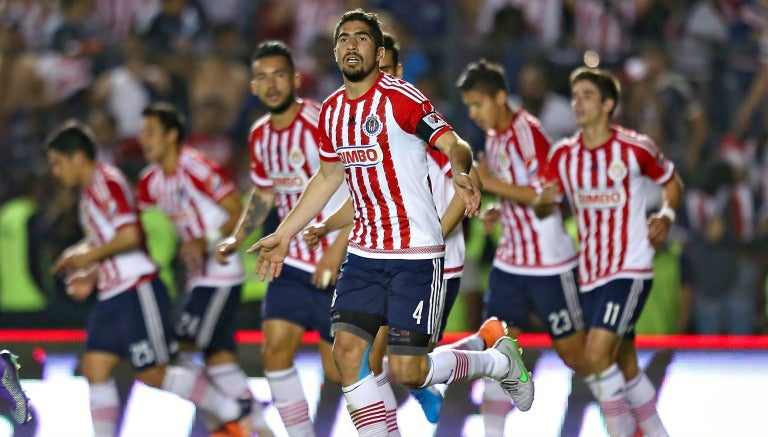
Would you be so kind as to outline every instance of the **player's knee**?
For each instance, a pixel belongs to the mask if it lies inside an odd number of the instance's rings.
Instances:
[[[333,357],[337,367],[342,373],[353,368],[359,368],[364,360],[369,359],[366,355],[366,349],[369,345],[364,340],[350,333],[344,332],[339,332],[336,336],[333,347]]]
[[[140,381],[149,386],[157,388],[162,388],[166,367],[158,365],[157,366],[142,370],[136,374],[136,378]]]
[[[421,387],[425,382],[429,368],[428,359],[426,355],[416,356],[394,356],[390,356],[389,364],[390,372],[396,380],[405,386],[411,389]]]

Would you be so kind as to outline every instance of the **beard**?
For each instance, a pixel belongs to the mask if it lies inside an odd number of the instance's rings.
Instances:
[[[341,71],[345,78],[349,81],[355,83],[359,82],[366,78],[376,67],[378,66],[374,65],[367,69],[363,66],[360,70],[347,70],[342,67]]]
[[[291,92],[286,98],[285,100],[273,106],[269,106],[265,104],[265,107],[269,113],[277,115],[284,113],[291,105],[296,99],[295,92]]]

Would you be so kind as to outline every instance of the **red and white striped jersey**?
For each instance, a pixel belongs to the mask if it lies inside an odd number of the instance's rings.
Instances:
[[[647,178],[659,185],[665,185],[675,174],[674,164],[664,156],[650,138],[619,126],[612,126],[613,135],[601,146],[589,150],[582,143],[581,132],[560,142],[552,149],[547,167],[543,172],[547,179],[557,181],[569,200],[577,218],[580,248],[579,259],[579,275],[582,291],[588,291],[616,278],[651,278],[654,250],[649,242],[646,212],[646,198],[643,183]]]
[[[576,251],[572,240],[564,230],[562,215],[559,208],[551,215],[542,219],[538,218],[532,208],[507,198],[500,198],[499,203],[501,212],[502,234],[493,262],[494,266],[508,273],[539,276],[544,275],[554,275],[573,269],[577,263]],[[492,175],[502,180],[507,184],[518,186],[540,186],[539,175],[540,163],[545,163],[551,146],[536,117],[519,108],[514,114],[513,119],[509,126],[502,132],[491,131],[487,134],[485,146],[489,170]]]
[[[207,233],[217,231],[229,218],[227,211],[218,204],[221,200],[235,191],[234,185],[219,166],[199,152],[185,145],[181,150],[173,173],[165,173],[159,163],[153,163],[146,167],[140,176],[137,188],[138,205],[142,211],[157,205],[169,218],[183,242],[204,237]],[[229,259],[229,263],[225,265],[218,263],[213,255],[206,254],[205,261],[199,270],[189,272],[187,287],[189,289],[199,286],[216,287],[240,284],[244,279],[244,271],[238,254],[234,253]]]
[[[81,191],[79,202],[79,219],[87,241],[92,246],[101,246],[114,239],[119,229],[127,225],[139,224],[135,201],[132,190],[124,176],[116,167],[102,163],[96,166],[90,185]],[[143,278],[156,274],[157,267],[144,250],[138,248],[101,260],[99,264],[97,288],[99,300],[107,299],[136,286]]]
[[[268,115],[256,121],[252,128],[249,141],[251,156],[251,167],[250,176],[254,185],[259,188],[273,190],[275,194],[275,204],[281,222],[296,205],[310,178],[319,170],[320,162],[317,138],[317,128],[320,106],[314,101],[304,100],[297,116],[289,126],[278,130],[273,127]],[[313,272],[323,253],[335,239],[338,233],[334,232],[328,234],[314,250],[309,249],[300,234],[291,239],[285,263],[308,272]],[[313,223],[320,223],[338,209],[348,196],[346,188],[340,187],[326,205]]]
[[[428,171],[435,205],[440,218],[444,215],[455,194],[455,187],[453,183],[452,174],[449,158],[446,154],[434,148],[427,148],[428,156]],[[444,279],[450,279],[462,276],[465,256],[465,241],[461,223],[459,223],[453,231],[445,238]]]
[[[347,182],[355,210],[355,220],[348,251],[357,255],[370,258],[427,259],[443,257],[444,247],[439,219],[429,186],[425,143],[432,147],[439,137],[452,129],[424,95],[411,84],[382,72],[374,85],[362,97],[349,100],[343,87],[330,96],[323,104],[319,122],[320,158],[327,161],[340,161],[344,164]]]

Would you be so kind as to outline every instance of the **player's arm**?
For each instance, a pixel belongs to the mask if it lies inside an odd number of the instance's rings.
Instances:
[[[62,255],[56,262],[53,267],[53,272],[57,274],[62,274],[87,267],[92,264],[97,263],[105,259],[140,247],[142,236],[138,223],[131,223],[120,227],[113,238],[104,244],[99,246],[88,246],[86,250],[76,252]]]
[[[348,227],[351,229],[354,219],[354,209],[351,198],[348,198],[338,209],[323,222],[308,226],[303,233],[303,238],[310,248],[314,248],[328,233]],[[348,237],[349,231],[346,232]]]
[[[653,246],[658,246],[663,241],[676,217],[675,212],[680,205],[683,191],[683,183],[676,172],[673,177],[662,186],[662,200],[663,198],[662,206],[658,212],[650,217],[648,224],[648,237]]]
[[[441,218],[441,225],[443,238],[445,238],[460,224],[464,217],[464,212],[466,208],[463,200],[455,193],[446,210]],[[470,178],[482,189],[483,185],[475,165],[474,164],[469,174]]]
[[[502,198],[508,199],[524,205],[532,205],[536,199],[537,195],[536,190],[530,186],[525,186],[508,184],[503,180],[495,176],[489,171],[486,158],[483,153],[479,153],[477,169],[481,180],[484,192],[490,193]]]
[[[230,236],[218,243],[215,253],[217,261],[223,264],[227,263],[227,257],[234,253],[245,238],[262,225],[274,203],[275,196],[273,190],[264,190],[254,187],[250,192],[245,206],[241,211],[233,228],[228,232]]]
[[[274,233],[261,239],[249,249],[248,253],[260,252],[256,264],[256,270],[263,281],[266,277],[271,280],[279,276],[282,267],[282,263],[287,253],[289,241],[295,235],[320,213],[329,200],[344,180],[344,168],[341,161],[321,161],[319,171],[310,179],[304,192],[295,206],[278,227]]]
[[[312,283],[317,287],[323,289],[336,283],[340,271],[340,267],[344,260],[346,255],[349,238],[352,226],[350,225],[342,228],[334,241],[323,254],[316,266],[316,270],[312,276]]]
[[[479,184],[470,177],[469,174],[473,164],[473,156],[472,151],[468,143],[459,137],[454,131],[450,130],[441,135],[436,141],[434,146],[448,156],[450,161],[452,174],[457,193],[464,202],[466,209],[465,214],[468,216],[476,216],[479,211],[481,197]]]

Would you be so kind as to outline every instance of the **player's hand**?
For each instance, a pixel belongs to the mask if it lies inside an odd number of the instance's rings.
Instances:
[[[672,223],[668,217],[659,215],[653,215],[648,220],[648,238],[652,246],[657,249],[661,246],[668,233]]]
[[[539,205],[552,205],[560,203],[562,200],[563,193],[560,191],[559,187],[556,183],[553,182],[543,185],[541,191],[534,202],[534,206]]]
[[[465,173],[453,174],[453,180],[456,188],[456,192],[465,204],[465,215],[469,217],[477,216],[479,213],[481,197],[481,192],[475,181],[470,178],[468,174]]]
[[[283,262],[287,254],[290,238],[286,239],[282,239],[274,233],[259,240],[247,250],[247,253],[252,253],[259,252],[255,267],[255,271],[261,280],[266,280],[271,281],[280,276],[282,268]]]
[[[68,274],[65,278],[65,289],[67,294],[73,299],[78,301],[82,301],[88,298],[95,288],[96,284],[96,275],[94,269],[78,269]]]
[[[310,249],[314,249],[320,242],[324,238],[327,233],[327,226],[323,223],[317,223],[319,224],[310,225],[304,230],[302,235],[305,242],[309,247]]]
[[[55,262],[51,269],[54,274],[58,275],[62,275],[76,270],[85,268],[90,266],[94,263],[90,247],[86,245],[77,245],[71,247],[64,251],[61,255]]]
[[[196,271],[201,269],[205,258],[207,243],[204,237],[200,237],[182,243],[179,250],[179,255],[189,271]]]
[[[479,216],[481,220],[483,226],[483,230],[486,235],[491,234],[496,226],[499,222],[501,218],[501,212],[498,204],[492,204],[482,211]]]
[[[487,160],[484,152],[478,152],[476,156],[477,158],[475,168],[477,172],[480,179],[484,181],[488,179],[492,176],[488,167]]]
[[[214,255],[216,259],[220,264],[225,265],[229,264],[228,257],[237,251],[239,244],[238,240],[233,236],[229,236],[219,242],[216,246],[214,250]]]
[[[340,267],[344,260],[346,254],[346,250],[337,251],[330,248],[324,252],[317,264],[315,271],[312,276],[312,282],[318,289],[325,289],[336,284],[340,271]]]

